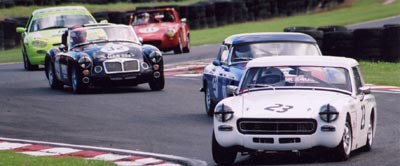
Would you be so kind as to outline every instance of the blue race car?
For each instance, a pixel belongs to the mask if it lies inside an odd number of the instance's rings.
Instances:
[[[220,101],[228,96],[227,85],[233,85],[237,86],[240,80],[247,63],[251,59],[268,56],[293,55],[293,56],[300,55],[318,56],[322,55],[315,39],[305,34],[299,33],[248,33],[242,34],[233,35],[225,39],[220,47],[219,52],[215,60],[204,69],[203,75],[201,92],[204,92],[205,96],[205,107],[207,115],[212,116],[213,114],[215,105]]]

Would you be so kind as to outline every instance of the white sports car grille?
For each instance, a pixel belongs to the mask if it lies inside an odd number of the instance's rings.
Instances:
[[[239,119],[237,123],[238,128],[240,133],[245,134],[293,134],[297,135],[304,134],[312,134],[316,131],[317,125],[317,124],[316,120],[312,119]]]
[[[116,73],[135,72],[140,71],[139,65],[139,61],[134,59],[111,59],[113,60],[108,60],[103,62],[104,64],[105,72],[108,74]]]

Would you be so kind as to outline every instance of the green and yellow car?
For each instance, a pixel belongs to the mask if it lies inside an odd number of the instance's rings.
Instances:
[[[23,57],[24,63],[24,68],[27,70],[37,70],[39,65],[44,65],[45,61],[45,55],[49,49],[57,47],[61,42],[61,36],[68,27],[72,27],[78,25],[86,24],[97,23],[93,16],[91,14],[85,7],[79,6],[67,6],[63,7],[54,7],[36,10],[32,14],[28,21],[26,27],[17,27],[16,31],[21,34],[21,49]]]

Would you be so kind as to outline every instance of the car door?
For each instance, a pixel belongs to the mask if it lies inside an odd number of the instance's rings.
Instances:
[[[355,129],[353,132],[354,137],[356,141],[353,141],[360,144],[366,142],[362,141],[366,139],[360,139],[367,134],[363,134],[365,133],[367,129],[366,122],[366,107],[367,101],[365,97],[365,94],[359,89],[364,86],[364,84],[358,67],[354,67],[352,68],[353,72],[355,84],[356,98],[356,103],[355,107],[356,111],[356,126],[352,128]]]
[[[217,102],[223,99],[222,92],[221,87],[222,89],[222,85],[223,77],[222,79],[223,73],[223,66],[227,66],[223,63],[226,63],[228,54],[229,54],[229,50],[227,46],[225,45],[221,45],[217,58],[213,61],[211,67],[207,69],[208,71],[209,78],[207,82],[208,83],[207,88],[209,88],[210,92],[211,98],[214,102]]]
[[[55,63],[54,61],[56,73],[58,79],[64,81],[64,82],[68,80],[68,63],[67,65],[68,52],[60,52],[55,55]]]

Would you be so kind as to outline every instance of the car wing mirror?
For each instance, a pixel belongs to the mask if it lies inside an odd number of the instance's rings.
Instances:
[[[238,87],[234,85],[228,85],[227,87],[227,91],[229,96],[236,96],[237,95],[236,90],[237,92]]]
[[[100,23],[105,24],[105,23],[109,23],[108,20],[101,20]]]
[[[181,20],[179,20],[183,23],[186,23],[187,21],[187,19],[185,18],[181,18]]]
[[[138,39],[141,45],[142,43],[142,46],[144,41],[142,37],[138,37]]]
[[[211,63],[215,66],[221,66],[221,64],[222,66],[221,61],[217,60],[215,60]]]
[[[17,27],[16,30],[17,33],[21,33],[26,32],[26,28],[22,27]]]
[[[68,48],[66,48],[68,47],[63,44],[60,44],[58,48],[59,48],[59,50],[63,51],[61,52],[66,52]]]
[[[371,92],[371,88],[366,86],[362,87],[360,87],[359,90],[364,94],[370,94]]]

